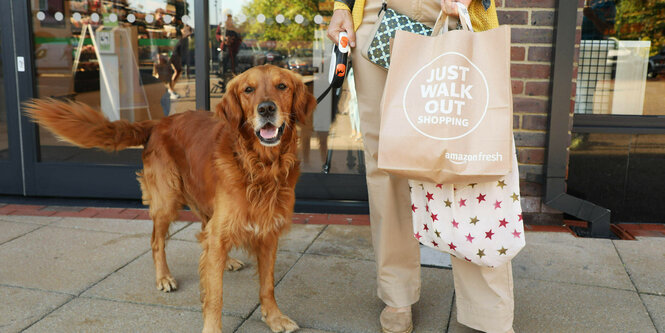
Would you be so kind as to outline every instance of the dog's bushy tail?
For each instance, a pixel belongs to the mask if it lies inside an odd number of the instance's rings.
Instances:
[[[68,102],[51,99],[36,99],[24,104],[27,114],[39,125],[50,130],[62,140],[80,147],[89,148],[95,147],[110,151],[118,151],[128,147],[144,145],[148,140],[151,132],[157,121],[150,120],[131,123],[125,120],[111,121],[107,120],[102,113],[85,104],[78,102]]]

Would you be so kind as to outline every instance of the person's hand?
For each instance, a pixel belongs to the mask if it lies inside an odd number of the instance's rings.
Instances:
[[[332,40],[336,45],[338,42],[338,37],[340,32],[345,32],[348,34],[350,46],[355,48],[355,31],[353,25],[353,21],[352,17],[351,12],[345,9],[338,9],[333,12],[328,28],[327,33],[328,38]]]
[[[464,4],[464,6],[468,8],[472,1],[473,0],[441,0],[441,9],[446,16],[457,17],[459,17],[459,12],[458,14],[457,5],[454,3],[458,2]]]

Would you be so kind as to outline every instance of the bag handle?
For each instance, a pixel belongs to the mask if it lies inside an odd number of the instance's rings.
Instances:
[[[457,7],[459,15],[459,20],[453,17],[453,20],[457,20],[461,25],[463,30],[474,32],[471,22],[470,16],[466,7],[461,2],[456,2]],[[441,11],[432,30],[431,36],[436,36],[449,31],[450,16],[446,15]]]

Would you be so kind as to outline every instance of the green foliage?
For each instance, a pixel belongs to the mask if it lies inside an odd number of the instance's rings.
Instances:
[[[290,51],[296,47],[294,42],[311,42],[314,38],[314,30],[319,27],[313,21],[314,17],[319,14],[318,7],[319,0],[254,0],[242,8],[243,14],[250,18],[243,26],[244,39],[255,39],[261,42],[266,41],[276,41],[278,48]],[[291,23],[285,24],[279,24],[275,22],[275,18],[278,14],[282,14]],[[304,25],[295,23],[294,19],[298,14],[302,15],[308,24]],[[259,23],[254,19],[260,14],[266,15],[267,20],[263,23]]]

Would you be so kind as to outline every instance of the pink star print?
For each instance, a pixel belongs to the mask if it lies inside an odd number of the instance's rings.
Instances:
[[[519,221],[522,221],[522,217],[523,219],[522,214],[520,214],[518,215]]]
[[[434,247],[438,247],[438,243],[437,243],[434,241],[432,241],[432,243]]]
[[[482,201],[486,201],[485,198],[486,195],[483,195],[482,193],[475,199],[478,199],[478,203],[480,203]]]
[[[499,201],[497,200],[494,205],[494,207],[495,209],[500,208],[501,208],[501,205],[502,201]]]
[[[489,238],[491,241],[493,234],[494,236],[494,234],[491,229],[487,232],[485,232],[486,234],[486,238]]]
[[[465,236],[468,242],[469,241],[471,243],[474,241],[472,240],[476,237],[472,237],[472,236],[469,232],[469,234]]]
[[[466,199],[460,199],[459,203],[460,207],[465,206],[466,206]]]
[[[418,239],[419,241],[421,237],[422,237],[419,233],[418,231],[415,235],[414,233],[414,237]]]
[[[416,211],[418,208],[414,205],[416,204],[412,204],[411,208],[413,212],[417,212]]]
[[[437,184],[436,187],[440,189],[442,189],[442,184]]]
[[[502,227],[502,225],[505,229],[507,226],[508,222],[505,218],[499,221],[500,223],[499,227]]]
[[[450,223],[452,224],[454,228],[458,228],[459,224],[458,222],[453,219],[454,220]]]
[[[519,232],[515,229],[513,233],[512,233],[515,239],[516,238],[520,238],[520,236],[521,232]]]
[[[436,214],[432,213],[431,216],[433,222],[437,221],[438,219],[438,214]]]
[[[428,224],[423,224],[423,229],[424,231],[428,231],[429,229],[427,225]]]
[[[451,250],[456,250],[456,247],[458,247],[451,242],[450,244],[447,244]]]
[[[464,259],[469,262],[471,262],[471,260],[469,258],[465,257]]]
[[[428,192],[427,192],[426,196],[428,200],[428,202],[432,200],[433,200],[433,194]]]

